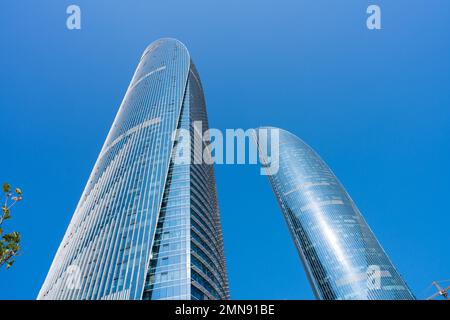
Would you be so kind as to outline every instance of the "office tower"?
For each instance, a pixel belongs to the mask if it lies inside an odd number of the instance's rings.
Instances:
[[[204,132],[207,128],[207,117],[202,86],[196,69],[185,46],[175,39],[160,39],[149,46],[143,54],[70,223],[39,294],[38,299],[228,299],[229,295],[222,236],[213,167],[205,164],[178,164],[172,156],[178,152],[177,139],[172,136],[176,129],[188,129],[193,136],[192,121],[203,121]]]
[[[260,128],[258,144],[261,162],[264,167],[272,160],[272,167],[277,167],[273,161],[278,161],[278,171],[268,177],[298,251],[315,296],[319,299],[348,299],[369,300],[414,299],[413,295],[378,242],[365,220],[350,197],[331,170],[312,148],[291,133],[277,128]],[[279,150],[277,158],[276,147],[270,148],[272,136],[271,130],[279,130]],[[261,148],[267,144],[269,148]]]

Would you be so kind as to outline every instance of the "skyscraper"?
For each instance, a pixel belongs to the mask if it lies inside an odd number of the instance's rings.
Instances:
[[[259,133],[260,158],[263,166],[269,162],[278,161],[278,171],[268,177],[298,251],[315,296],[319,299],[395,300],[400,299],[415,299],[407,285],[403,280],[382,248],[353,201],[330,169],[315,151],[291,133],[277,128],[260,128]],[[275,148],[266,152],[261,143],[270,146],[271,134],[263,135],[262,131],[279,130],[279,149],[278,156],[271,152],[276,152]]]
[[[198,120],[203,121],[203,129],[207,130],[207,116],[202,86],[196,69],[185,46],[176,39],[160,39],[149,46],[143,54],[73,216],[38,296],[39,299],[228,299],[229,293],[220,220],[213,167],[206,164],[179,164],[172,160],[177,150],[177,140],[172,136],[177,128],[187,129],[194,135],[191,123]]]

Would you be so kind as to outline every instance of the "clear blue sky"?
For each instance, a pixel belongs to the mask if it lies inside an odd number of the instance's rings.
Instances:
[[[204,86],[211,128],[247,128],[265,125],[282,127],[296,134],[317,150],[344,184],[396,266],[419,298],[423,298],[431,281],[450,278],[448,228],[450,221],[450,90],[450,2],[446,0],[358,0],[244,1],[240,0],[192,1],[16,0],[4,4],[0,13],[0,96],[2,144],[0,179],[23,187],[25,199],[13,212],[15,218],[8,223],[23,234],[23,253],[11,270],[0,270],[0,299],[35,298],[48,270],[142,52],[149,43],[161,37],[176,37],[186,44],[198,68]],[[217,166],[216,172],[232,298],[238,299],[308,299],[313,297],[286,226],[266,178],[261,176],[257,166]],[[364,25],[368,3],[381,5],[383,30],[370,32]],[[80,5],[82,12],[82,31],[66,30],[66,7],[73,3]]]

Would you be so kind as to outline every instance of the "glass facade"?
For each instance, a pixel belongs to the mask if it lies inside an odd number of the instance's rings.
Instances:
[[[171,136],[177,128],[190,128],[192,121],[201,120],[206,131],[207,127],[206,110],[202,87],[195,67],[185,46],[175,39],[161,39],[151,44],[144,52],[63,239],[37,299],[228,299],[229,295],[218,204],[212,165],[177,164],[171,159],[178,146]]]
[[[272,150],[259,147],[262,166],[272,161],[278,161],[279,169],[276,174],[269,175],[269,179],[298,251],[314,293],[318,299],[396,300],[405,299],[416,299],[382,248],[354,203],[331,170],[312,148],[291,133],[277,128],[260,128],[268,131],[267,142],[270,147],[270,130],[279,130],[279,157],[271,155]]]

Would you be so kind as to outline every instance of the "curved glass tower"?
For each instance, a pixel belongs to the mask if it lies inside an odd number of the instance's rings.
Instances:
[[[177,150],[176,140],[172,135],[178,127],[190,130],[192,135],[191,122],[199,120],[203,121],[203,129],[207,130],[207,116],[202,86],[197,72],[186,47],[176,39],[160,39],[149,46],[143,54],[70,223],[39,294],[37,299],[228,299],[229,294],[219,213],[213,167],[205,164],[176,164],[172,157]]]
[[[315,295],[318,299],[335,299],[380,300],[414,299],[413,295],[382,248],[354,203],[337,178],[315,151],[291,133],[277,128],[260,128],[258,145],[262,165],[278,160],[278,172],[268,176],[302,261]],[[279,130],[279,152],[278,157],[261,147],[261,132],[268,132],[266,143],[270,146],[271,130]]]

